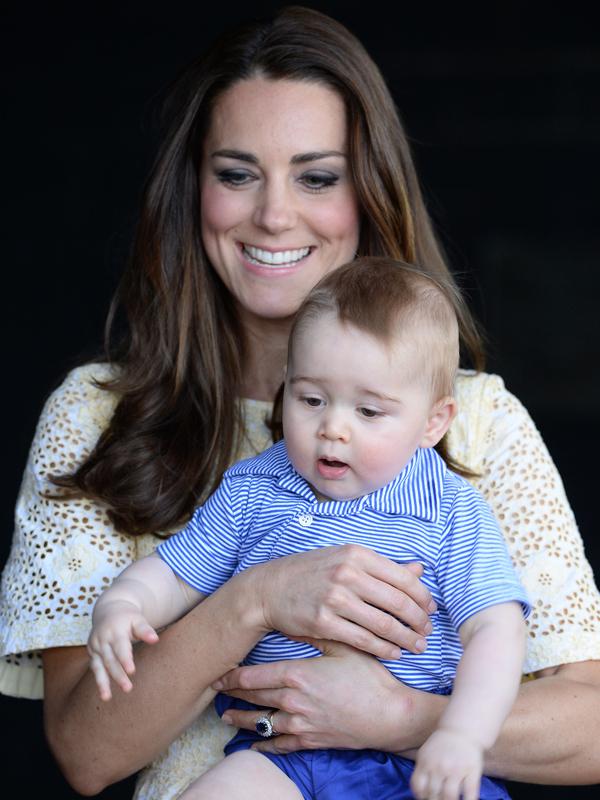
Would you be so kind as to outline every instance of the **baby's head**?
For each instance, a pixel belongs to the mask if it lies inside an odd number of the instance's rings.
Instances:
[[[290,337],[283,409],[283,427],[289,456],[295,468],[323,498],[348,499],[366,494],[389,483],[405,466],[419,447],[432,447],[442,438],[456,412],[453,385],[459,358],[459,339],[457,317],[462,302],[452,285],[435,281],[419,269],[387,258],[361,258],[328,274],[310,293],[296,314]]]

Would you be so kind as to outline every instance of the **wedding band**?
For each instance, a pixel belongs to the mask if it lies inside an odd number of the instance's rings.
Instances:
[[[277,735],[273,722],[273,720],[276,710],[272,710],[258,718],[255,724],[255,730],[262,738],[269,738]]]

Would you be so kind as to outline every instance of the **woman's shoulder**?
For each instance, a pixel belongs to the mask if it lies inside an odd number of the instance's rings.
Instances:
[[[101,385],[115,377],[115,368],[106,363],[91,363],[73,369],[47,399],[40,416],[32,445],[31,459],[33,468],[39,477],[71,472],[89,453],[102,432],[107,426],[113,414],[118,401],[117,395]]]
[[[516,415],[512,419],[516,422],[516,416],[526,413],[517,399],[507,390],[501,377],[487,372],[475,372],[468,370],[459,370],[454,387],[458,411],[447,436],[449,450],[455,460],[476,472],[480,471],[487,447],[497,436],[495,429],[501,415],[505,412]]]
[[[89,634],[91,609],[97,596],[125,566],[137,557],[152,550],[157,541],[149,535],[136,540],[115,530],[103,504],[88,498],[70,495],[52,482],[52,476],[71,474],[92,450],[98,438],[109,422],[118,401],[114,392],[102,388],[101,383],[115,377],[115,369],[107,364],[93,363],[72,370],[45,403],[32,444],[16,506],[13,542],[0,587],[0,692],[19,696],[40,697],[43,689],[39,651],[51,647],[83,645]]]
[[[118,400],[117,394],[104,387],[117,376],[117,368],[113,365],[103,362],[93,362],[76,367],[69,372],[58,387],[51,393],[46,402],[41,416],[58,411],[69,416],[77,415],[83,419],[94,420],[101,424],[106,423],[106,417],[110,419]]]

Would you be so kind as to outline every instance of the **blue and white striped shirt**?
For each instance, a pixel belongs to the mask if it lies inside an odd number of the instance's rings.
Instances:
[[[434,449],[419,449],[403,471],[384,488],[352,500],[319,502],[309,484],[292,468],[283,440],[256,457],[238,463],[226,472],[219,488],[196,513],[185,528],[159,546],[157,552],[178,576],[198,591],[209,594],[239,571],[275,558],[326,546],[356,543],[372,549],[398,563],[421,562],[425,568],[423,579],[439,607],[432,617],[433,631],[427,638],[428,648],[424,654],[403,653],[401,660],[382,662],[396,677],[415,688],[438,692],[450,691],[462,650],[457,630],[471,615],[499,602],[520,601],[526,614],[530,611],[526,594],[516,577],[501,533],[486,503],[467,481],[450,471]],[[271,632],[247,655],[246,664],[316,656],[320,653],[307,644],[291,641],[278,632]]]

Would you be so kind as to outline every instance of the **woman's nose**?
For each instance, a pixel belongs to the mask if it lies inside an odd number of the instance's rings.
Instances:
[[[272,234],[277,234],[295,227],[297,216],[291,191],[285,181],[272,181],[267,183],[257,198],[257,204],[254,214],[254,224]]]

